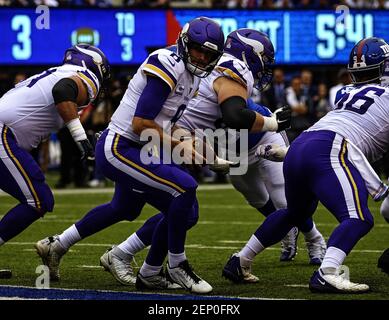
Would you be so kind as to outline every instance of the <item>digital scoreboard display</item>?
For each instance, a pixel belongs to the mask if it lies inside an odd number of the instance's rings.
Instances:
[[[181,27],[190,20],[199,16],[206,16],[217,20],[221,25],[226,35],[237,28],[253,28],[267,33],[272,41],[276,51],[276,63],[281,64],[343,64],[347,62],[349,53],[354,44],[362,38],[372,36],[382,37],[388,41],[389,19],[389,11],[352,11],[348,14],[340,14],[333,11],[294,11],[194,10],[181,9],[177,10],[71,9],[51,9],[46,12],[33,9],[15,9],[1,8],[0,13],[0,65],[57,64],[62,61],[64,51],[73,44],[83,42],[92,43],[103,50],[113,65],[136,65],[142,63],[147,56],[150,49],[166,46],[174,42]]]
[[[284,11],[251,11],[232,10],[216,11],[204,11],[200,13],[216,20],[221,24],[226,35],[239,28],[249,28],[262,31],[268,34],[275,48],[277,64],[345,64],[348,60],[348,56],[353,46],[362,38],[374,36],[384,38],[386,41],[389,37],[389,11],[352,11],[347,14],[343,12],[337,13],[333,11],[302,11],[298,10]],[[174,15],[181,25],[199,15],[198,10],[176,10]]]
[[[65,50],[75,44],[82,42],[92,43],[102,49],[112,64],[140,64],[148,54],[147,49],[151,47],[162,47],[166,45],[165,11],[144,11],[144,10],[125,12],[118,10],[89,10],[53,9],[49,10],[48,20],[44,20],[44,13],[37,13],[32,9],[2,9],[0,13],[0,64],[57,64],[62,61]]]

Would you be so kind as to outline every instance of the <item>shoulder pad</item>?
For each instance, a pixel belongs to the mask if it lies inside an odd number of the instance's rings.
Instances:
[[[87,69],[77,70],[77,74],[86,85],[87,87],[89,96],[92,101],[96,98],[100,88],[100,85],[98,80],[94,73]]]
[[[215,68],[216,71],[233,80],[238,82],[246,88],[250,85],[249,84],[253,82],[253,80],[250,81],[250,77],[252,78],[251,72],[250,71],[244,64],[244,63],[236,59],[222,59],[222,60]]]
[[[152,74],[160,78],[168,84],[173,91],[181,74],[185,71],[185,67],[183,61],[179,58],[177,54],[169,50],[165,49],[161,49],[152,53],[148,58],[146,62],[143,66],[143,71],[147,73]]]

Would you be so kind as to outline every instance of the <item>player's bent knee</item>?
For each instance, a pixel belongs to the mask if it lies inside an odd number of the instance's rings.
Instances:
[[[38,195],[39,198],[39,202],[36,202],[34,208],[41,216],[43,216],[48,212],[52,212],[54,208],[54,197],[49,187],[47,185],[47,188],[43,188],[42,192]]]
[[[191,228],[197,224],[199,217],[199,212],[198,214],[199,209],[197,199],[195,203],[193,206],[193,208],[190,215],[189,215],[187,223],[187,230],[191,229]]]

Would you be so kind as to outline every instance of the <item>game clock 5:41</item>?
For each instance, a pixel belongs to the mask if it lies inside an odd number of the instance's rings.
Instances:
[[[100,47],[108,56],[112,64],[140,64],[148,54],[148,48],[162,47],[166,45],[166,31],[160,27],[165,25],[165,11],[149,11],[134,10],[130,11],[106,10],[83,10],[53,9],[42,11],[31,9],[0,9],[0,64],[56,64],[62,61],[64,51],[70,46],[80,42],[93,44]]]

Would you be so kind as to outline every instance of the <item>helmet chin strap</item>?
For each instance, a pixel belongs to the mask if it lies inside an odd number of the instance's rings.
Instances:
[[[189,60],[186,64],[186,66],[189,72],[196,76],[200,77],[204,77],[206,76],[208,72],[204,70],[203,70],[197,66],[193,65]],[[199,71],[201,72],[196,72]]]

